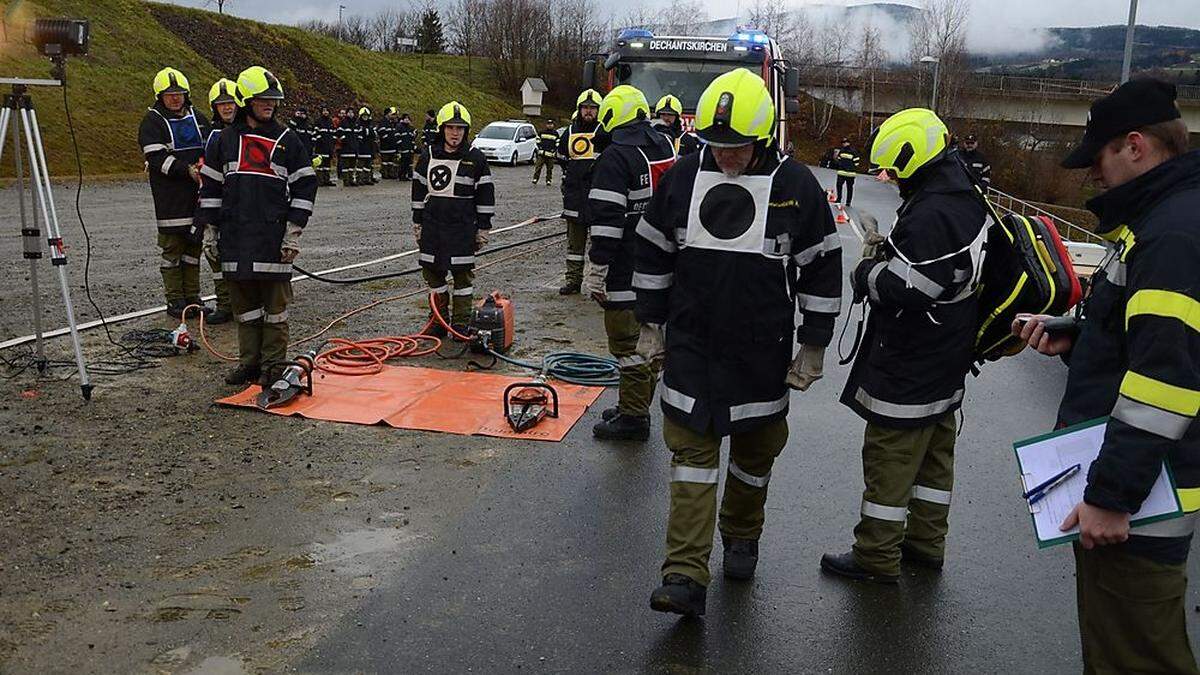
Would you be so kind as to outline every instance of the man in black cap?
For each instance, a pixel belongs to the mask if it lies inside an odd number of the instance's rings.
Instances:
[[[1200,222],[1200,151],[1188,151],[1188,131],[1175,104],[1175,85],[1147,79],[1128,82],[1092,104],[1083,140],[1061,164],[1066,168],[1088,169],[1089,177],[1106,191],[1086,204],[1100,218],[1097,230],[1112,246],[1074,330],[1048,333],[1039,315],[1012,330],[1040,353],[1070,358],[1067,387],[1058,412],[1059,427],[1109,416],[1098,458],[1089,466],[1083,499],[1061,525],[1064,532],[1079,527],[1080,540],[1074,544],[1080,633],[1085,673],[1167,672],[1198,673],[1185,628],[1186,562],[1200,506],[1200,425],[1194,424],[1200,405]],[[1184,516],[1130,529],[1130,515],[1138,512],[1165,464],[1171,468]]]
[[[961,158],[969,170],[974,176],[985,188],[990,187],[991,181],[991,164],[978,149],[978,140],[974,134],[968,134],[964,139],[959,154]]]

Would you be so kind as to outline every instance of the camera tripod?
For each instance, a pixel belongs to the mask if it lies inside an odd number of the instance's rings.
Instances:
[[[4,97],[4,106],[0,110],[0,158],[10,130],[12,142],[23,246],[23,258],[29,260],[35,337],[35,365],[41,373],[49,366],[43,350],[42,310],[38,279],[38,261],[43,257],[39,216],[46,226],[46,237],[52,266],[57,272],[80,380],[81,392],[84,399],[89,401],[93,386],[90,382],[80,343],[66,270],[67,258],[65,252],[36,114],[28,86],[62,86],[61,80],[36,80],[0,78],[0,85],[12,85],[12,91]],[[26,209],[25,158],[27,152],[31,187],[29,218]]]

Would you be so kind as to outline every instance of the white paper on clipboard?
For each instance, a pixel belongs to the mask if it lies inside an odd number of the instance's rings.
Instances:
[[[1014,444],[1025,492],[1075,464],[1081,464],[1081,470],[1065,482],[1052,490],[1042,499],[1030,507],[1039,546],[1047,546],[1072,540],[1078,536],[1078,527],[1064,533],[1058,528],[1076,505],[1082,501],[1089,467],[1097,457],[1102,446],[1106,428],[1106,419]],[[1130,518],[1134,526],[1183,514],[1165,464],[1150,493],[1143,503],[1141,509]]]

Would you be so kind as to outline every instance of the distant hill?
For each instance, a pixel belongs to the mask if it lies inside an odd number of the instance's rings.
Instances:
[[[162,66],[176,66],[189,77],[195,106],[208,113],[207,93],[213,81],[222,76],[232,77],[249,65],[262,64],[279,76],[289,98],[283,114],[298,106],[365,104],[378,111],[393,105],[411,113],[419,127],[424,111],[455,97],[469,108],[478,126],[496,119],[520,116],[516,92],[498,92],[483,60],[475,58],[470,83],[464,58],[446,55],[406,55],[372,52],[290,27],[266,24],[200,10],[133,0],[38,0],[38,4],[22,3],[15,16],[7,16],[7,36],[21,35],[23,22],[35,17],[77,16],[91,19],[91,54],[68,60],[69,95],[85,173],[94,174],[140,172],[143,160],[137,142],[137,127],[146,108],[153,103],[151,79]],[[74,172],[74,160],[64,116],[61,91],[33,90],[52,174],[62,175]],[[0,52],[0,75],[35,78],[48,77],[49,63],[28,46],[8,41]],[[0,167],[8,176],[13,167]]]
[[[1095,27],[1049,28],[1049,32],[1056,41],[1040,52],[976,58],[976,66],[995,72],[1013,72],[1052,77],[1115,80],[1119,78],[1123,56],[1126,27],[1121,24]],[[1135,42],[1132,63],[1133,71],[1152,71],[1162,75],[1172,76],[1184,83],[1200,84],[1200,30],[1179,27],[1138,25],[1135,29]]]

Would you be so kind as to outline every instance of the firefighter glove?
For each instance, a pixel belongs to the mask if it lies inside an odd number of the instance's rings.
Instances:
[[[598,301],[604,301],[606,298],[606,280],[608,272],[608,266],[596,264],[589,261],[585,273],[582,286],[584,291],[594,299]]]
[[[853,301],[857,303],[861,302],[867,298],[869,293],[868,284],[868,276],[876,265],[882,263],[874,259],[864,259],[859,262],[851,276],[851,284],[853,292]]]
[[[786,378],[787,385],[795,390],[806,391],[812,383],[823,377],[823,363],[825,351],[825,347],[802,344],[797,354],[790,365]]]
[[[299,240],[302,233],[302,226],[288,222],[281,246],[281,262],[290,263],[296,258],[299,253]]]
[[[641,324],[639,337],[636,349],[637,354],[647,363],[656,368],[660,367],[665,354],[665,346],[663,328],[662,324],[647,323]]]

